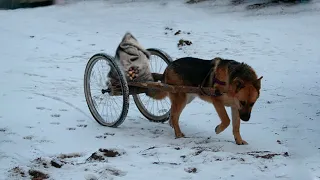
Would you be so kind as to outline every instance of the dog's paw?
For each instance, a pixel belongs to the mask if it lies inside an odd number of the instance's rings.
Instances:
[[[218,134],[222,132],[220,128],[220,125],[217,125],[215,129],[216,134]]]
[[[180,133],[176,133],[175,135],[176,139],[180,138],[184,138],[185,136],[181,131]]]
[[[240,139],[242,140],[239,140],[235,139],[237,145],[248,145],[248,143],[244,140]]]

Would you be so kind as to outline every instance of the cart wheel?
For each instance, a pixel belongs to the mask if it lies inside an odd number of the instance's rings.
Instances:
[[[132,95],[135,103],[140,112],[149,120],[153,122],[164,122],[168,120],[170,115],[170,110],[171,106],[169,98],[167,97],[164,99],[160,100],[156,100],[149,97],[144,94],[135,94],[137,95]],[[163,73],[168,64],[172,62],[172,61],[171,57],[164,52],[158,49],[150,48],[151,49],[147,49],[151,54],[150,60],[150,64],[152,73]]]
[[[90,111],[95,120],[100,124],[104,126],[116,127],[123,123],[127,115],[129,107],[129,92],[127,82],[123,74],[118,65],[114,60],[114,58],[106,54],[99,53],[91,57],[86,66],[84,77],[84,91],[87,104]],[[109,78],[112,75],[113,79]]]

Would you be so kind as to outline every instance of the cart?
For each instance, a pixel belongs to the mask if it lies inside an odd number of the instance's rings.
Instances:
[[[114,59],[114,57],[104,53],[99,53],[92,56],[89,60],[86,66],[84,76],[84,92],[87,104],[90,111],[95,120],[101,125],[111,127],[117,127],[123,123],[127,115],[129,108],[129,96],[132,95],[134,102],[138,109],[143,115],[147,119],[152,122],[166,122],[170,116],[170,101],[168,97],[162,100],[157,100],[145,95],[146,92],[155,91],[165,91],[173,93],[183,92],[192,93],[204,93],[214,95],[214,88],[207,88],[184,86],[175,86],[162,83],[159,80],[168,64],[174,60],[166,53],[159,49],[151,48],[146,50],[150,51],[150,66],[155,82],[127,82],[126,78],[118,63]],[[118,82],[111,82],[108,78],[108,72],[111,70],[117,74]]]

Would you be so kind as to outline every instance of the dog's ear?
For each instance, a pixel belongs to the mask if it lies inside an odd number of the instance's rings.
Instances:
[[[261,80],[263,77],[262,75],[261,77],[257,79],[257,80],[253,82],[253,86],[258,90],[262,89],[261,88]]]
[[[238,77],[233,80],[233,85],[234,83],[236,92],[241,91],[239,90],[245,87],[244,85],[244,81]]]

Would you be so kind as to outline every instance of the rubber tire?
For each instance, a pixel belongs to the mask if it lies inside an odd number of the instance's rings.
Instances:
[[[125,78],[125,77],[120,69],[118,64],[114,61],[114,58],[106,54],[102,53],[98,53],[98,54],[93,55],[89,60],[86,66],[84,76],[84,92],[87,104],[90,111],[95,120],[101,125],[104,126],[113,127],[117,127],[123,123],[127,115],[129,108],[129,90],[127,82]],[[120,82],[122,88],[123,102],[121,114],[117,120],[112,123],[106,123],[97,111],[93,104],[91,93],[89,88],[90,76],[92,69],[97,60],[101,60],[99,59],[103,59],[109,62],[109,63],[112,67],[117,72]]]
[[[152,122],[162,123],[168,121],[170,117],[170,110],[165,114],[161,116],[156,116],[148,112],[145,107],[140,100],[138,93],[137,95],[132,95],[135,103],[138,109],[145,118]],[[166,53],[163,51],[159,49],[153,48],[148,48],[150,49],[146,49],[152,54],[150,55],[154,55],[158,56],[167,63],[167,65],[171,63],[173,61],[171,57]],[[154,101],[156,101],[155,99]]]

